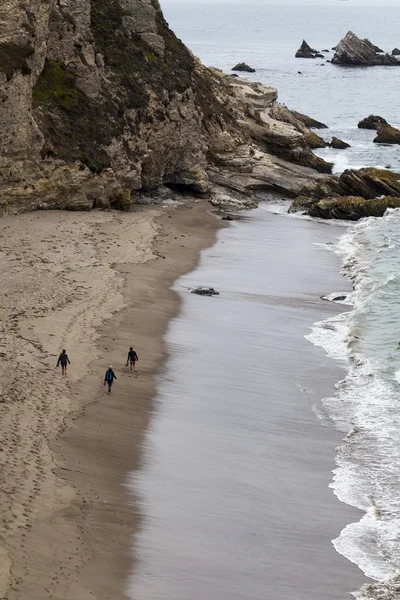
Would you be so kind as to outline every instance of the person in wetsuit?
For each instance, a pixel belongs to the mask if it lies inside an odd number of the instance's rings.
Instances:
[[[105,375],[104,382],[108,384],[108,394],[112,393],[111,392],[111,389],[114,379],[118,379],[117,378],[112,368],[112,366],[111,365],[107,371],[106,371]]]
[[[137,373],[136,367],[136,363],[138,360],[138,356],[136,352],[133,348],[134,347],[130,347],[128,354],[126,366],[127,365],[129,364],[131,373],[134,368],[135,373]]]
[[[64,376],[67,372],[67,364],[71,364],[68,356],[65,349],[63,349],[58,359],[56,367],[58,367],[60,363],[62,367],[62,373]]]

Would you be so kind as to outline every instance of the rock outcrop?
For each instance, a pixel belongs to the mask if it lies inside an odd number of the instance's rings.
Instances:
[[[245,63],[243,62],[241,63],[239,63],[231,69],[232,71],[245,72],[254,73],[256,70]]]
[[[346,149],[350,147],[350,144],[334,136],[333,136],[329,146],[334,149]]]
[[[393,49],[391,54],[393,55],[391,56],[399,56],[400,54],[400,49],[398,49],[397,47]]]
[[[330,172],[332,166],[313,154],[306,140],[309,130],[292,112],[277,104],[277,91],[204,67],[172,32],[163,17],[158,0],[30,0],[29,6],[16,0],[4,0],[0,6],[1,39],[0,50],[0,215],[42,208],[87,209],[112,206],[127,208],[142,193],[147,195],[161,187],[185,189],[195,193],[208,194],[211,188],[236,190],[249,194],[254,189],[276,189],[295,197],[304,186],[313,187]]]
[[[374,45],[367,39],[362,40],[356,36],[353,32],[349,31],[336,47],[336,50],[331,62],[338,65],[368,66],[385,65],[400,65],[400,60],[388,54],[381,55],[381,49]]]
[[[324,58],[324,57],[320,52],[316,50],[311,48],[308,43],[304,40],[303,41],[300,47],[297,51],[295,55],[296,58],[305,58],[314,59],[318,57],[320,58]]]
[[[374,143],[395,144],[400,144],[400,130],[386,123],[384,124],[380,123],[377,127],[377,135],[373,141]]]
[[[327,125],[317,120],[312,118],[307,115],[300,113],[296,111],[291,111],[292,113],[296,118],[298,120],[306,126],[306,127],[316,129],[327,129],[328,127]]]
[[[310,206],[308,212],[310,216],[326,219],[338,219],[356,221],[364,217],[368,217],[372,216],[379,217],[383,216],[388,208],[400,208],[400,198],[396,197],[386,197],[375,199],[367,199],[357,196],[344,196],[324,199]]]
[[[373,130],[377,130],[378,125],[381,124],[388,124],[386,120],[383,118],[379,116],[375,115],[369,115],[369,116],[365,118],[358,123],[358,128],[365,129]]]

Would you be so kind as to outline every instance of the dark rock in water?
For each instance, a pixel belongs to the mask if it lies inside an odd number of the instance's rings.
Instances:
[[[336,51],[337,47],[337,46],[333,47],[332,46],[332,51]]]
[[[379,116],[375,115],[369,115],[369,116],[365,118],[358,123],[358,128],[364,129],[377,130],[378,125],[381,124],[388,124],[386,120],[383,118]]]
[[[256,70],[245,63],[243,62],[238,64],[230,70],[234,71],[238,71],[245,72],[254,73]]]
[[[391,126],[388,124],[379,124],[377,127],[377,135],[373,141],[374,143],[395,144],[400,144],[400,130]]]
[[[383,169],[369,168],[355,170],[347,170],[342,173],[339,178],[335,177],[328,178],[319,184],[308,194],[304,189],[301,195],[297,196],[290,207],[289,212],[307,211],[314,216],[320,216],[313,213],[314,207],[325,199],[336,200],[333,208],[344,215],[344,210],[343,205],[338,202],[338,198],[343,197],[361,198],[365,200],[374,200],[384,197],[400,199],[400,174]],[[315,210],[321,213],[330,211],[330,206],[321,205]],[[368,206],[370,211],[374,206],[373,204]],[[350,218],[352,217],[341,216],[336,218]],[[370,216],[367,213],[360,216]],[[353,207],[354,202],[348,206]],[[378,204],[378,208],[382,205]]]
[[[219,295],[219,292],[214,289],[215,288],[209,287],[199,287],[191,291],[191,293],[200,295],[209,296]]]
[[[298,71],[298,74],[302,74],[302,72],[300,71]]]
[[[393,49],[391,54],[393,55],[391,56],[396,56],[400,55],[400,49],[398,49],[397,47]]]
[[[327,129],[328,127],[327,125],[312,118],[307,115],[300,113],[296,111],[292,111],[296,118],[300,120],[306,127],[316,129]]]
[[[331,143],[329,145],[331,148],[336,149],[345,149],[350,147],[350,144],[349,144],[338,138],[334,136],[333,135]]]
[[[222,217],[222,220],[228,221],[232,221],[234,219],[229,215],[225,215],[227,216]]]
[[[333,302],[337,302],[346,300],[347,298],[346,294],[341,296],[337,296],[333,298],[332,299]]]
[[[321,137],[314,132],[310,131],[310,132],[306,137],[306,141],[308,145],[311,149],[315,149],[324,148],[328,146],[329,144]]]
[[[295,55],[295,57],[300,58],[309,58],[313,59],[317,57],[315,56],[324,57],[316,50],[311,48],[305,40],[304,39],[300,47],[297,51]]]
[[[388,208],[396,208],[400,207],[400,198],[394,198],[389,196],[377,199],[367,199],[357,196],[343,196],[323,199],[311,206],[308,211],[309,216],[327,219],[339,219],[356,221],[364,217],[374,216],[377,217],[383,216],[385,212]]]
[[[370,66],[381,65],[400,65],[400,60],[388,54],[380,55],[381,50],[367,39],[362,40],[356,36],[353,32],[349,31],[336,48],[336,50],[331,62],[338,65]]]
[[[330,52],[330,50],[328,49],[323,49],[322,52]]]
[[[233,77],[237,78],[240,76],[238,75],[235,73],[234,73],[230,76]]]

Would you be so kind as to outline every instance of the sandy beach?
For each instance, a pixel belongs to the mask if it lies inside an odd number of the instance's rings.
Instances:
[[[129,552],[133,530],[140,525],[140,515],[124,486],[125,474],[139,465],[141,439],[153,410],[154,374],[165,357],[162,339],[169,319],[179,309],[178,297],[169,288],[177,276],[194,268],[200,250],[213,242],[216,230],[221,224],[207,212],[208,204],[196,203],[184,207],[163,209],[137,206],[134,212],[39,212],[2,219],[3,235],[0,243],[2,288],[1,395],[1,548],[0,597],[8,600],[65,599],[74,600],[124,598],[125,580],[131,566]],[[139,354],[139,377],[132,377],[125,365],[127,350],[133,343]],[[108,364],[113,364],[117,377],[111,397],[107,395],[101,383]],[[72,363],[65,378],[54,368],[61,348],[66,348]]]

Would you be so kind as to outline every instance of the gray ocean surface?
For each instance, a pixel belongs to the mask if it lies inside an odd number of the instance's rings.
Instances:
[[[278,205],[264,204],[219,234],[217,245],[203,253],[199,268],[175,283],[182,300],[182,313],[171,323],[166,341],[170,356],[158,384],[157,408],[143,448],[143,468],[128,479],[133,493],[141,498],[142,528],[133,543],[134,569],[129,583],[128,598],[148,600],[161,596],[167,600],[208,599],[340,599],[355,589],[362,600],[400,599],[400,307],[400,210],[388,211],[383,219],[370,218],[346,228],[302,218],[270,214],[285,207]],[[357,129],[357,121],[373,112],[400,126],[398,99],[400,67],[341,68],[322,61],[293,58],[303,38],[318,49],[332,48],[350,28],[389,51],[400,46],[399,6],[373,5],[334,0],[323,4],[185,3],[167,2],[163,8],[170,25],[202,61],[227,71],[237,62],[244,60],[258,70],[250,78],[278,88],[280,101],[329,124],[323,136],[337,135],[353,145],[346,151],[323,150],[319,153],[334,162],[337,174],[349,167],[384,166],[400,171],[400,147],[373,144],[374,132]],[[189,294],[187,287],[209,284],[221,290],[219,298],[202,298]],[[320,298],[335,292],[347,293],[347,305],[338,305]]]

